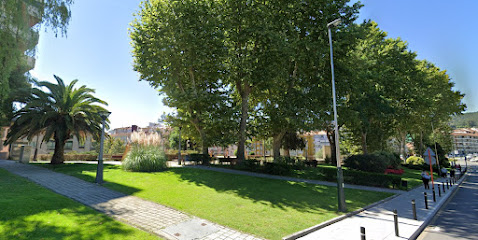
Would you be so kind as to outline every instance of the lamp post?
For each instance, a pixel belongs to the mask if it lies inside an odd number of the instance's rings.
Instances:
[[[98,158],[97,170],[96,177],[96,182],[97,184],[101,184],[104,182],[103,179],[103,152],[104,138],[105,124],[106,120],[111,113],[112,112],[100,112],[99,114],[102,119],[102,129],[100,143],[100,150]]]
[[[334,116],[334,126],[335,138],[334,136],[337,167],[337,179],[338,201],[338,210],[342,212],[346,211],[345,197],[344,190],[343,173],[340,161],[340,154],[339,137],[337,116],[335,84],[334,73],[333,52],[331,28],[336,27],[341,23],[341,19],[339,18],[327,24],[329,38],[330,52],[330,56],[332,83],[333,106]]]

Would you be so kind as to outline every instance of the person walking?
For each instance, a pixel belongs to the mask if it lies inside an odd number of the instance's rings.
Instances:
[[[430,189],[429,185],[429,181],[431,177],[430,176],[426,171],[422,171],[421,175],[422,179],[425,189]]]

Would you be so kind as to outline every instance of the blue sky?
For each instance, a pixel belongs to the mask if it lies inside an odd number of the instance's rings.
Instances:
[[[133,13],[138,12],[140,0],[77,0],[72,7],[72,17],[66,38],[56,38],[52,32],[41,32],[37,53],[36,67],[30,73],[41,80],[54,81],[53,74],[57,75],[67,82],[79,78],[79,85],[85,85],[96,90],[96,96],[108,102],[108,108],[112,113],[110,119],[112,128],[134,125],[144,126],[151,122],[156,122],[162,113],[172,111],[163,105],[157,91],[153,89],[145,82],[139,82],[137,73],[133,71],[130,41],[128,33],[129,24],[133,19]],[[399,1],[387,0],[366,0],[361,2],[365,5],[361,10],[360,20],[371,19],[377,22],[380,28],[394,38],[399,37],[409,43],[409,48],[417,53],[419,59],[426,59],[434,63],[443,70],[446,70],[456,84],[455,88],[466,94],[464,102],[468,105],[468,112],[478,111],[478,82],[475,78],[478,74],[478,49],[474,43],[478,37],[474,12],[478,7],[478,1],[470,0],[453,1],[437,0],[431,1],[403,0]]]

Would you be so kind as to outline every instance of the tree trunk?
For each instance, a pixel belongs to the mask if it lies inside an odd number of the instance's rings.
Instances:
[[[208,149],[209,144],[207,143],[207,139],[206,134],[203,129],[202,131],[201,129],[200,134],[201,140],[201,144],[202,154],[209,154]]]
[[[327,137],[330,144],[331,156],[331,165],[336,166],[337,164],[336,154],[335,147],[335,143],[334,134],[335,134],[333,130],[327,129]]]
[[[280,150],[282,143],[281,145],[284,135],[285,135],[285,131],[281,131],[280,133],[274,135],[273,138],[273,156],[275,163],[280,157]]]
[[[420,144],[419,151],[418,155],[422,156],[424,155],[422,155],[424,151],[423,150],[423,131],[420,131]]]
[[[400,155],[403,156],[404,160],[404,163],[406,163],[406,150],[405,152],[406,146],[406,134],[404,131],[400,136],[401,140],[400,149]]]
[[[237,154],[237,162],[240,163],[244,161],[245,159],[245,154],[244,156],[245,151],[246,131],[246,127],[247,123],[248,113],[249,95],[251,90],[250,86],[246,84],[241,92],[241,99],[242,97],[241,106],[241,117],[239,133],[239,140]]]
[[[361,136],[362,148],[363,154],[368,154],[367,143],[367,134],[366,132],[362,132]]]
[[[282,138],[281,139],[279,135],[275,135],[277,136],[273,136],[273,156],[275,163],[280,157],[280,150]]]
[[[284,150],[284,156],[289,157],[290,157],[290,149],[286,148]]]
[[[55,146],[54,153],[51,160],[51,164],[62,164],[64,161],[64,150],[65,142],[67,141],[60,139],[61,138],[55,136]]]

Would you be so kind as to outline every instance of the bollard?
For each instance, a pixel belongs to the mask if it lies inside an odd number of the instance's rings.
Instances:
[[[448,180],[446,181],[447,185],[447,189],[449,189],[449,184]]]
[[[398,236],[399,236],[398,221],[398,217],[397,210],[393,210],[394,216],[395,231],[395,235]]]
[[[432,191],[433,193],[433,201],[436,202],[436,196],[435,189],[434,186]]]
[[[414,198],[412,201],[412,207],[414,220],[417,220],[416,205]]]
[[[424,192],[425,207],[427,209],[428,209],[428,205],[427,194],[428,193]]]
[[[445,184],[443,183],[441,184],[443,189],[443,193],[445,194]]]
[[[364,227],[360,227],[361,235],[361,240],[366,240],[365,229]]]
[[[441,189],[439,185],[438,184],[439,197],[441,197]]]

